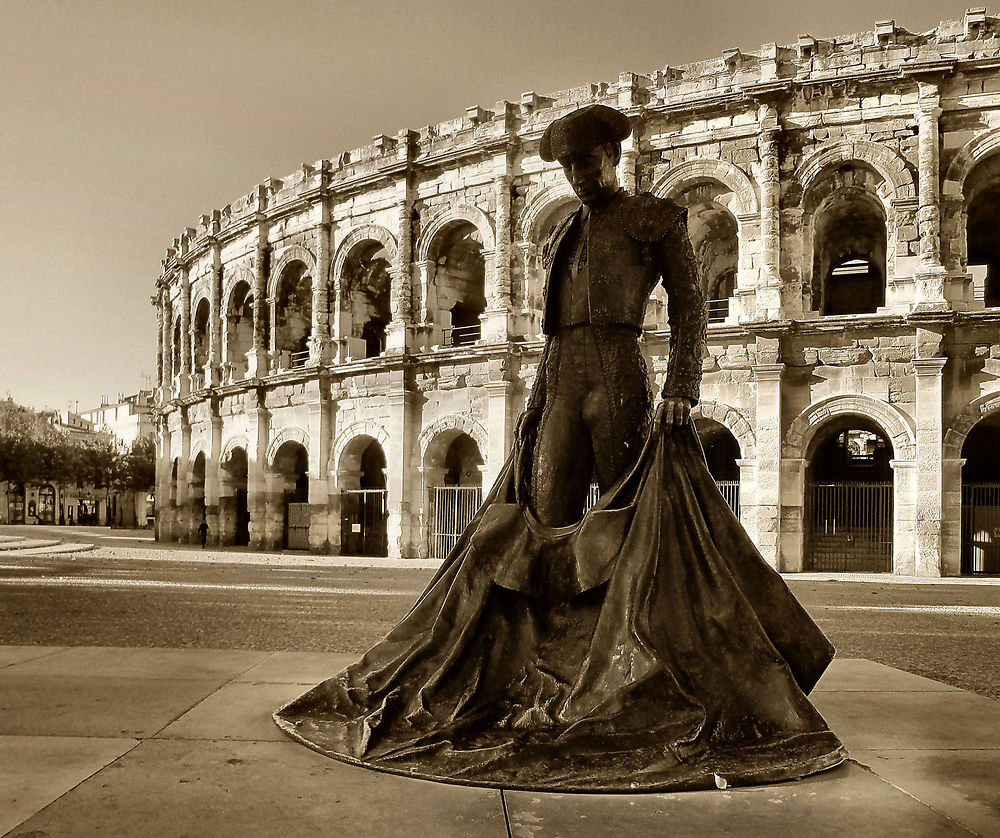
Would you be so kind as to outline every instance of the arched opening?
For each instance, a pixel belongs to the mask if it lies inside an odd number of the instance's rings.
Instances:
[[[275,321],[274,346],[278,368],[287,369],[304,366],[308,360],[312,321],[312,281],[305,264],[298,260],[286,265],[277,283],[274,310]]]
[[[342,454],[338,468],[338,484],[341,494],[341,553],[347,555],[384,556],[388,555],[386,470],[387,462],[382,446],[370,436],[362,435],[350,441]]]
[[[963,574],[1000,574],[1000,415],[994,414],[981,420],[970,431],[963,444],[962,457],[965,461],[962,470],[962,542],[961,569]]]
[[[248,503],[248,458],[245,448],[235,446],[222,466],[222,475],[223,483],[220,500],[220,512],[223,539],[227,542],[231,539],[233,544],[242,546],[250,543],[249,525],[250,519]]]
[[[23,485],[16,484],[12,486],[8,485],[8,492],[7,496],[8,508],[8,523],[13,524],[25,524],[25,490]]]
[[[967,220],[968,271],[973,275],[974,297],[989,307],[1000,306],[1000,234],[1000,183],[994,182],[980,190],[968,205]]]
[[[391,279],[390,270],[391,265],[389,252],[380,242],[369,240],[360,243],[352,249],[345,263],[343,280],[346,296],[350,306],[353,337],[365,341],[365,357],[377,357],[384,352],[386,344],[386,328],[391,319],[390,302]]]
[[[438,305],[442,315],[441,321],[444,326],[444,345],[458,346],[474,343],[481,337],[480,317],[486,308],[485,287],[485,261],[482,236],[476,227],[469,222],[456,222],[441,233],[433,252],[436,269],[435,273]]]
[[[209,360],[209,335],[210,305],[208,300],[203,298],[199,303],[195,311],[193,343],[193,359],[194,373],[199,376],[203,376],[205,367]]]
[[[741,457],[739,443],[728,428],[714,420],[699,416],[695,421],[695,427],[702,444],[709,470],[727,503],[736,515],[740,515],[740,469],[738,462]]]
[[[730,298],[735,290],[739,256],[738,222],[730,207],[736,196],[726,186],[710,181],[695,186],[684,193],[680,202],[688,209],[688,228],[690,240],[701,271],[703,292],[708,310],[709,322],[723,322],[729,314]]]
[[[478,445],[471,436],[456,429],[450,429],[439,434],[432,440],[425,454],[423,468],[430,512],[429,551],[432,557],[443,558],[453,549],[461,534],[472,520],[482,501],[482,469],[484,461]]]
[[[206,474],[206,458],[204,452],[199,452],[192,465],[191,490],[191,516],[192,538],[197,534],[197,530],[202,521],[206,518],[205,488]]]
[[[227,377],[230,382],[242,379],[247,371],[247,354],[251,350],[253,342],[253,309],[254,299],[249,283],[240,280],[232,290],[226,310],[226,355]]]
[[[887,219],[884,207],[874,190],[875,175],[865,169],[846,166],[827,177],[826,194],[812,216],[812,283],[813,307],[824,315],[838,315],[872,313],[885,304],[885,291],[887,276]]]
[[[50,485],[44,485],[39,489],[37,514],[40,523],[50,524],[54,524],[56,519],[56,493],[54,487]]]
[[[892,445],[882,429],[869,419],[859,416],[843,416],[830,421],[818,433],[811,446],[806,473],[805,570],[891,572],[893,547],[893,473],[890,465],[893,455]]]
[[[302,444],[291,440],[281,445],[275,455],[271,472],[279,477],[278,492],[283,514],[283,546],[288,549],[309,549],[309,526],[311,516],[309,506],[308,452]]]

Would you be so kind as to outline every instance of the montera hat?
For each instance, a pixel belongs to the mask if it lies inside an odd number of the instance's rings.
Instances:
[[[627,116],[614,108],[598,104],[592,104],[579,109],[557,119],[548,126],[542,136],[540,146],[540,155],[543,161],[551,162],[581,149],[588,149],[604,143],[622,142],[631,132],[631,126]]]

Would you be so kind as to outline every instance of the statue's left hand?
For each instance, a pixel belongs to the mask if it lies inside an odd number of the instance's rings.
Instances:
[[[689,422],[691,407],[691,401],[684,396],[665,396],[657,408],[654,423],[656,430],[669,433]]]

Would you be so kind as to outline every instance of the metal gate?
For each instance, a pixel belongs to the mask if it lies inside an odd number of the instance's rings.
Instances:
[[[430,541],[430,553],[433,558],[445,558],[454,547],[460,535],[472,520],[482,501],[482,491],[480,487],[431,487],[432,530]]]
[[[961,572],[968,574],[1000,574],[1000,483],[980,483],[962,485],[962,541]]]
[[[342,555],[388,556],[386,489],[352,489],[341,491],[341,551]]]
[[[840,482],[811,484],[807,488],[805,570],[891,572],[893,543],[893,482]]]
[[[8,523],[13,524],[25,524],[25,497],[23,491],[18,492],[16,491],[8,495]]]
[[[301,502],[289,502],[287,506],[286,529],[286,548],[304,550],[309,549],[309,530],[311,515],[310,504]]]
[[[740,493],[739,495],[740,484],[738,480],[715,480],[716,483],[727,504],[736,516],[740,517]]]

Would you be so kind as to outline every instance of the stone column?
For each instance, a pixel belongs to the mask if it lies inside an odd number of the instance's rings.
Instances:
[[[330,531],[334,524],[330,511],[330,499],[332,492],[328,466],[332,441],[332,420],[334,405],[330,397],[330,385],[328,380],[317,378],[306,383],[309,407],[308,429],[309,435],[309,455],[310,551],[318,553],[331,553]]]
[[[223,318],[222,303],[222,291],[223,269],[221,254],[221,246],[217,241],[213,241],[212,247],[213,263],[211,280],[209,328],[209,359],[204,371],[206,385],[212,387],[218,386],[221,382],[222,344],[222,322]]]
[[[266,229],[262,226],[258,233],[258,239],[254,261],[253,337],[253,346],[247,354],[249,377],[265,377],[268,372],[268,350],[266,338],[266,322],[267,286],[269,266],[269,250]]]
[[[176,507],[173,511],[173,536],[180,543],[185,544],[191,541],[191,484],[190,461],[191,428],[186,408],[182,408],[180,414],[181,451],[178,459]]]
[[[967,460],[963,458],[948,458],[942,460],[942,547],[941,576],[961,576],[962,506],[962,468]]]
[[[781,465],[782,431],[781,415],[783,363],[753,365],[753,372],[756,383],[756,516],[758,531],[757,546],[765,560],[777,569],[786,569],[779,565],[781,546]]]
[[[181,269],[181,319],[180,328],[181,350],[181,361],[177,395],[182,397],[188,395],[191,389],[192,360],[191,329],[191,303],[189,267],[184,265]]]
[[[487,306],[482,318],[482,339],[491,343],[507,342],[513,330],[513,310],[511,264],[511,177],[505,173],[495,178],[494,183],[496,206],[496,227],[493,269],[487,276]]]
[[[388,395],[389,404],[387,457],[387,512],[388,558],[414,557],[419,548],[420,478],[416,461],[417,457],[416,434],[419,423],[416,416],[416,394],[407,387],[404,371],[391,372],[391,388]]]
[[[250,545],[256,549],[266,548],[266,527],[267,489],[265,481],[266,471],[266,456],[269,439],[270,414],[262,402],[250,410],[251,419],[248,437],[250,444],[248,452],[248,501]]]
[[[918,464],[916,460],[902,460],[894,459],[889,462],[893,472],[893,535],[892,572],[897,575],[911,576],[915,574],[916,534],[916,489]]]
[[[620,185],[631,195],[637,194],[638,190],[637,165],[639,156],[637,148],[639,141],[638,135],[641,129],[637,121],[632,120],[633,131],[622,143],[622,151],[617,170]]]
[[[489,491],[500,472],[512,445],[516,409],[513,404],[514,384],[505,380],[490,380],[486,385],[488,404],[487,420],[488,450],[481,452],[485,465],[483,472],[483,497]]]
[[[391,320],[387,327],[386,340],[386,354],[399,354],[408,351],[412,326],[411,269],[413,240],[412,229],[412,218],[413,202],[407,175],[401,185],[402,195],[397,207],[397,230],[398,246],[396,262],[392,269],[390,297]]]
[[[206,461],[205,484],[205,519],[209,529],[208,535],[209,543],[215,545],[222,543],[220,517],[220,461],[223,427],[222,417],[217,414],[218,404],[212,404],[213,412],[211,418],[211,444],[209,456]]]
[[[312,327],[309,345],[309,364],[319,364],[327,361],[331,358],[329,281],[331,254],[331,228],[328,205],[324,199],[322,203],[322,220],[314,229],[317,252],[317,262],[312,287]]]
[[[760,105],[758,113],[760,125],[758,144],[760,159],[761,199],[760,236],[761,246],[761,264],[758,281],[754,319],[773,319],[782,317],[780,263],[780,178],[779,143],[780,125],[776,109],[771,105]]]
[[[172,340],[172,325],[173,315],[172,304],[169,297],[169,289],[165,287],[161,290],[162,332],[161,341],[163,345],[164,356],[160,382],[163,393],[163,402],[167,401],[171,398],[173,353]]]
[[[920,264],[915,274],[915,291],[914,308],[919,309],[935,309],[948,306],[945,296],[945,280],[947,273],[941,262],[940,225],[940,133],[939,118],[941,113],[939,92],[936,84],[919,83],[919,98],[916,114],[918,129],[918,219]]]
[[[163,289],[158,287],[156,294],[151,297],[151,303],[156,307],[157,341],[156,368],[156,386],[162,389],[164,385],[164,358],[165,338],[163,326],[164,320],[164,300],[165,294]],[[164,397],[161,394],[161,403]]]
[[[166,542],[171,540],[172,520],[172,511],[170,507],[170,476],[171,472],[170,447],[170,433],[166,417],[161,414],[156,417],[156,440],[157,450],[155,494],[156,499],[155,506],[154,537],[156,541]]]
[[[914,359],[913,366],[916,377],[916,435],[917,439],[916,504],[916,551],[914,574],[920,576],[942,576],[943,490],[942,474],[943,456],[943,372],[947,358]]]

